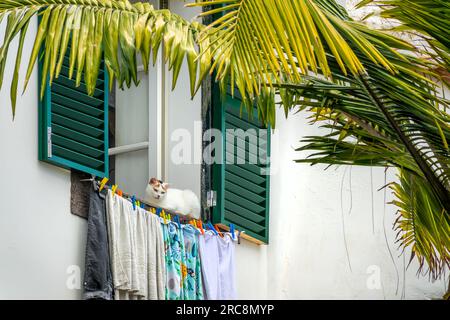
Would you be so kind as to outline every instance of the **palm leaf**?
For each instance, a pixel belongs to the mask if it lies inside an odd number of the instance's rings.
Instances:
[[[179,16],[166,10],[156,10],[148,3],[139,3],[132,4],[127,0],[6,0],[0,2],[0,18],[8,16],[3,45],[0,49],[0,87],[1,87],[10,43],[19,33],[21,38],[16,60],[16,71],[13,75],[11,97],[13,115],[15,111],[18,74],[24,39],[30,19],[39,14],[40,22],[26,73],[24,90],[25,90],[38,57],[43,63],[43,79],[40,91],[42,97],[47,83],[46,78],[48,74],[50,86],[55,77],[59,76],[66,51],[70,49],[70,78],[74,77],[78,86],[84,80],[88,93],[93,95],[102,57],[104,57],[111,84],[116,77],[120,87],[138,84],[137,71],[137,56],[142,55],[145,71],[149,68],[151,50],[155,59],[161,43],[165,43],[165,58],[174,73],[174,85],[185,55],[188,63],[191,79],[191,91],[194,95],[198,64],[206,64],[204,60],[196,61],[198,54],[194,45],[200,24],[187,22]],[[44,47],[43,55],[38,55]]]
[[[400,171],[399,182],[390,185],[397,199],[392,202],[399,208],[399,216],[396,222],[396,229],[399,230],[397,240],[403,248],[411,246],[411,256],[410,261],[416,256],[420,266],[418,272],[425,270],[435,279],[444,274],[446,269],[450,268],[450,221],[449,216],[444,213],[438,200],[428,187],[425,179],[409,174],[404,171]]]
[[[357,7],[361,7],[370,4],[378,5],[382,9],[381,16],[386,18],[398,20],[402,24],[392,29],[395,31],[408,32],[412,33],[416,36],[421,36],[428,44],[431,49],[435,52],[437,60],[442,63],[445,70],[450,71],[450,41],[448,34],[450,27],[449,17],[450,15],[450,5],[447,1],[437,0],[364,0],[359,3]]]
[[[297,82],[309,72],[320,73],[327,77],[331,77],[328,53],[332,55],[343,74],[365,74],[365,68],[344,37],[350,35],[361,51],[366,53],[369,59],[386,67],[389,71],[394,72],[389,60],[379,53],[376,47],[364,38],[360,32],[332,13],[342,12],[337,4],[329,1],[297,0],[288,1],[266,0],[215,0],[211,1],[198,1],[190,6],[219,6],[200,15],[221,15],[216,21],[201,32],[199,42],[208,41],[208,44],[203,44],[202,55],[206,52],[212,56],[213,63],[211,72],[215,71],[217,80],[233,79],[241,92],[246,92],[249,97],[253,98],[260,94],[260,87],[270,85],[274,82],[280,82],[280,73],[288,81]]]

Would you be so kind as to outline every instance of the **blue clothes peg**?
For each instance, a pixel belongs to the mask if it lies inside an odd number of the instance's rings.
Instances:
[[[160,218],[161,214],[162,209],[160,208],[156,208],[156,213]]]
[[[181,231],[181,228],[180,217],[176,215],[175,215],[174,219],[178,226]]]
[[[235,238],[235,228],[233,223],[231,223],[229,224],[230,228],[230,232],[232,236],[233,241]]]
[[[133,206],[133,210],[137,209],[136,208],[136,199],[134,195],[133,195],[131,199],[132,204]]]
[[[207,225],[209,229],[213,231],[217,236],[218,234],[218,233],[216,229],[214,227],[210,221],[208,221]]]

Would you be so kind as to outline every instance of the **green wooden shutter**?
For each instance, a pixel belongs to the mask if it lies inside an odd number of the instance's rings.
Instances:
[[[213,210],[213,223],[234,223],[238,229],[244,230],[249,235],[266,243],[269,239],[269,201],[270,177],[268,173],[270,166],[267,160],[270,156],[270,131],[258,120],[256,107],[251,118],[240,108],[241,104],[240,95],[236,92],[234,98],[228,91],[224,100],[220,98],[219,89],[217,85],[213,90],[213,117],[214,127],[222,131],[222,159],[221,163],[213,165],[213,183],[214,189],[217,193],[217,203]],[[238,129],[247,130],[248,135],[244,140],[225,132],[227,129],[234,130]],[[253,133],[257,133],[257,143],[255,144]],[[245,161],[245,164],[241,164],[237,161]]]
[[[39,100],[39,159],[65,168],[74,168],[87,173],[102,177],[108,176],[108,76],[102,61],[94,95],[88,96],[84,82],[77,88],[74,80],[69,79],[69,55],[70,49],[68,49],[61,72],[58,78],[54,80],[51,87],[47,86],[43,100]],[[39,79],[41,79],[42,65],[40,62],[39,67]]]

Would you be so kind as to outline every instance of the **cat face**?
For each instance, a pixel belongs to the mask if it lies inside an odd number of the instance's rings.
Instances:
[[[167,183],[163,183],[162,181],[155,178],[152,178],[149,182],[150,195],[156,199],[161,199],[165,197],[167,192],[168,186],[168,184]]]

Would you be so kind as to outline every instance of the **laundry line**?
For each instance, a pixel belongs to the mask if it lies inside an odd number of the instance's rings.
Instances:
[[[94,183],[97,190],[101,190],[103,189],[110,190],[119,195],[126,198],[131,201],[135,200],[136,206],[138,203],[157,210],[164,210],[165,213],[173,216],[177,216],[181,218],[185,222],[187,222],[195,219],[186,216],[181,213],[176,212],[162,208],[156,207],[150,204],[144,200],[139,198],[134,195],[127,193],[122,190],[118,188],[113,190],[113,187],[118,185],[113,185],[113,186],[106,184],[108,178],[103,178],[101,182],[93,177],[89,179],[83,179],[79,181],[86,182],[90,181]],[[147,208],[142,208],[145,209]]]
[[[129,194],[120,189],[118,189],[118,185],[114,185],[112,186],[107,184],[108,178],[104,178],[100,181],[93,177],[89,179],[85,179],[79,180],[85,182],[89,181],[94,183],[97,190],[101,191],[103,189],[110,190],[119,195],[126,198],[137,206],[145,209],[147,209],[137,205],[138,203],[153,209],[156,212],[148,211],[153,214],[157,214],[157,212],[163,212],[163,219],[167,219],[172,222],[171,216],[175,216],[179,218],[179,223],[185,224],[189,224],[194,223],[196,228],[197,226],[195,222],[198,221],[202,224],[202,230],[203,228],[203,222],[201,219],[199,220],[186,216],[181,213],[169,210],[151,205],[143,199],[138,198],[134,195]],[[234,225],[227,226],[224,224],[211,225],[214,228],[209,228],[214,232],[220,234],[221,231],[237,234],[238,244],[240,244],[241,237],[245,239],[252,238],[247,240],[251,240],[249,241],[254,242],[253,238],[249,237],[248,235],[244,234],[245,230],[236,230]],[[170,217],[165,217],[167,213]],[[205,227],[208,225],[206,223]]]

